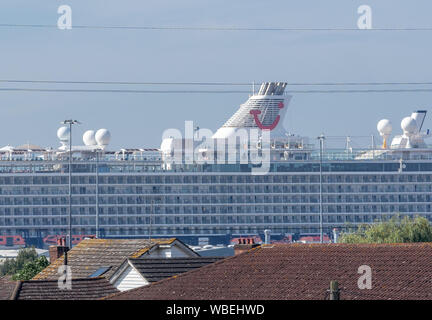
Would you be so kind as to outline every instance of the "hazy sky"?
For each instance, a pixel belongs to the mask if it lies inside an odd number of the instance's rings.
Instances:
[[[400,32],[371,31],[353,32],[312,32],[137,30],[102,30],[74,29],[70,30],[0,27],[0,79],[41,80],[190,82],[245,82],[274,81],[303,82],[401,82],[432,81],[432,31]],[[218,1],[200,0],[145,0],[64,0],[60,1],[2,0],[0,4],[0,24],[36,24],[55,25],[59,16],[56,9],[64,3],[72,7],[72,25],[189,26],[291,27],[317,28],[336,27],[355,28],[358,18],[357,7],[365,3],[372,7],[373,27],[431,27],[432,2],[428,0],[405,1],[389,0],[366,0],[358,1],[336,0],[257,1],[253,0]],[[17,145],[28,142],[44,146],[58,146],[56,131],[61,120],[72,117],[84,123],[75,130],[74,139],[81,142],[82,133],[88,129],[108,128],[112,135],[112,148],[129,147],[159,147],[163,130],[170,128],[184,128],[184,120],[192,120],[201,127],[216,131],[247,98],[246,94],[165,94],[0,92],[1,110],[0,145]],[[400,133],[400,120],[415,109],[430,109],[432,93],[353,93],[347,94],[294,94],[284,125],[292,132],[314,138],[322,132],[331,136],[376,134],[376,122],[384,117],[393,121],[394,133]],[[105,89],[109,86],[13,84],[0,83],[0,87]],[[126,89],[183,89],[176,87],[153,87],[127,86]],[[424,124],[432,129],[432,114]],[[287,91],[307,88],[288,87]],[[118,84],[109,88],[120,89]]]

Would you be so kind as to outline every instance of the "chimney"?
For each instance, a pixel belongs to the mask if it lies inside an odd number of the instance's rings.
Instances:
[[[267,229],[265,231],[264,229],[265,239],[265,244],[270,244],[271,230]]]
[[[49,248],[49,253],[50,263],[52,263],[59,258],[69,250],[69,249],[66,245],[66,239],[62,237],[57,239],[57,245],[51,245]]]
[[[239,244],[234,245],[234,254],[237,255],[244,252],[256,247],[260,245],[255,243],[253,238],[241,239],[242,238],[238,239]]]
[[[339,232],[337,228],[334,228],[333,231],[333,239],[334,237],[333,242],[335,243],[339,242],[338,241]]]

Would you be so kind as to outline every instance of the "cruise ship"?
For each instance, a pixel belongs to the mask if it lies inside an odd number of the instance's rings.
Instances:
[[[282,82],[266,82],[254,91],[226,123],[213,134],[208,130],[190,127],[183,138],[174,130],[167,130],[159,148],[146,148],[110,150],[110,131],[103,129],[86,131],[83,137],[83,145],[70,146],[70,127],[62,127],[58,129],[59,146],[47,148],[29,144],[17,147],[7,146],[0,149],[0,236],[12,239],[24,239],[27,244],[43,245],[43,240],[68,233],[70,207],[72,216],[72,233],[74,237],[93,236],[108,238],[177,237],[194,246],[206,239],[210,244],[229,243],[230,239],[246,236],[262,236],[267,228],[274,238],[297,237],[301,234],[319,234],[321,226],[326,235],[331,236],[333,230],[377,221],[398,213],[402,215],[420,215],[432,220],[432,152],[425,142],[430,130],[422,130],[427,111],[416,111],[402,120],[400,135],[392,135],[393,128],[389,120],[382,119],[377,126],[380,137],[364,148],[352,148],[349,144],[339,149],[330,149],[324,136],[311,139],[291,134],[282,125],[292,97],[286,93],[287,84]],[[72,178],[69,186],[69,173]]]

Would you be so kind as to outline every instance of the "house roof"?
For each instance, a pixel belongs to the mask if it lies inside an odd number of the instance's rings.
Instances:
[[[189,258],[136,258],[128,259],[129,263],[149,282],[154,282],[198,268],[220,260],[222,258],[212,257],[193,257]]]
[[[11,276],[2,276],[4,277],[0,277],[0,300],[7,300],[11,297],[13,292],[16,285],[16,281],[11,280]]]
[[[176,276],[142,287],[116,294],[106,298],[111,299],[161,299],[168,300],[189,299],[193,300],[232,299],[275,299],[280,300],[289,299],[325,299],[330,281],[337,280],[341,289],[340,299],[432,299],[432,243],[414,243],[412,244],[280,244],[260,246],[240,254]],[[359,273],[359,266],[368,265],[372,271],[372,289],[359,289],[358,282],[363,273]]]
[[[103,277],[94,278],[74,279],[72,281],[71,290],[65,289],[60,289],[58,285],[58,280],[40,280],[18,281],[15,291],[11,299],[14,300],[94,300],[99,299],[114,293],[119,292],[115,287],[111,285],[107,279]]]
[[[68,264],[72,270],[72,278],[85,278],[91,275],[97,270],[102,267],[111,267],[103,276],[108,278],[113,274],[126,258],[138,258],[160,245],[168,245],[180,240],[172,238],[170,239],[139,239],[135,240],[125,239],[86,239],[82,241],[68,252]],[[53,279],[58,279],[58,267],[64,263],[64,256],[62,256],[33,278],[35,280]]]

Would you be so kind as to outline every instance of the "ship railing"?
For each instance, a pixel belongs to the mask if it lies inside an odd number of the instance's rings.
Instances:
[[[323,161],[342,161],[346,160],[350,161],[357,160],[427,160],[432,160],[432,149],[414,149],[416,148],[408,149],[366,149],[327,149],[323,151],[322,156]],[[286,159],[282,156],[282,152],[287,152],[293,154],[307,154],[307,159],[320,161],[320,151],[316,149],[301,149],[295,150],[277,149],[281,154],[280,159],[272,159],[274,160],[283,162],[287,160],[292,161],[296,159]]]

